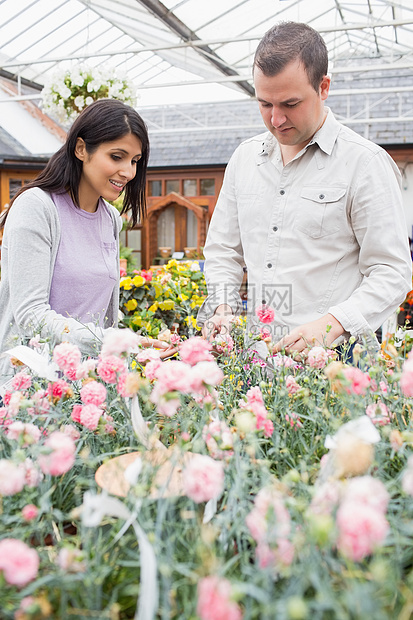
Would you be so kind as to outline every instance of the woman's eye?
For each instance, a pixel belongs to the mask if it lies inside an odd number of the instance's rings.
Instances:
[[[112,158],[114,161],[118,161],[122,158],[121,157],[117,155],[113,155],[112,153]]]

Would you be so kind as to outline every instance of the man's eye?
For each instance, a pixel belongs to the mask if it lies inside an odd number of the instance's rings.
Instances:
[[[286,104],[284,105],[288,108],[293,108],[297,106],[299,102],[295,102],[297,103],[290,104]]]

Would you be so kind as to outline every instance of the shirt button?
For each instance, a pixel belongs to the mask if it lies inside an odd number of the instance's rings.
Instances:
[[[325,196],[324,194],[320,194],[319,197],[320,200],[322,200],[326,197]]]
[[[278,227],[276,226],[274,226],[273,229],[274,232],[278,231]]]
[[[272,263],[268,263],[267,266],[268,268],[272,268]]]
[[[285,190],[281,189],[283,190],[280,190],[280,195],[284,195],[285,194]]]

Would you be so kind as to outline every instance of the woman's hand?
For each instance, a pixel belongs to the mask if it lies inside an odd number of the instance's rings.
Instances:
[[[155,339],[145,336],[139,336],[139,345],[145,348],[153,348],[157,350],[160,354],[160,359],[166,359],[173,356],[179,349],[175,346],[161,340]]]

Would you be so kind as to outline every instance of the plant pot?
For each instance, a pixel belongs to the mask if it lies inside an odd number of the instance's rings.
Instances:
[[[171,257],[172,249],[171,247],[170,247],[159,247],[159,253],[162,258],[168,258],[170,255]]]
[[[190,258],[195,258],[197,253],[197,247],[184,247],[184,249],[185,257]]]

